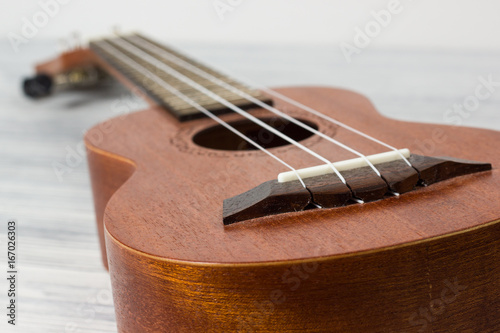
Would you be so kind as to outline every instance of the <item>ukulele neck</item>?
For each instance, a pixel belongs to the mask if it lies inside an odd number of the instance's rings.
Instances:
[[[220,82],[226,83],[267,104],[271,104],[271,100],[258,90],[249,87],[237,81],[232,78],[189,58],[177,51],[137,34],[123,36],[90,42],[90,49],[102,60],[120,74],[134,86],[160,106],[165,108],[181,121],[202,117],[203,113],[191,104],[180,98],[154,80],[152,80],[152,76],[158,76],[165,82],[188,98],[214,114],[226,113],[230,111],[227,107],[187,83],[164,71],[165,66],[179,74],[187,77],[199,85],[222,97],[229,102],[243,109],[254,108],[255,104],[230,90],[224,88],[214,82],[214,78]],[[143,68],[147,68],[148,72],[140,71],[129,63],[122,60],[124,56]],[[203,71],[210,75],[210,80],[194,73],[186,67]],[[161,63],[161,67],[152,65],[151,58],[156,63]]]

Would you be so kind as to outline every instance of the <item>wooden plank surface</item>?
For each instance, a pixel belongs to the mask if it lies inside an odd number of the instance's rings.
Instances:
[[[139,110],[146,105],[122,89],[111,86],[95,91],[65,93],[40,101],[26,100],[19,89],[22,76],[31,74],[34,63],[56,55],[55,42],[34,41],[22,52],[16,55],[6,41],[0,45],[0,247],[6,247],[6,223],[8,219],[16,219],[18,224],[18,256],[19,270],[18,325],[15,329],[6,325],[5,314],[0,324],[3,332],[116,332],[108,275],[101,265],[87,166],[81,151],[83,132],[93,125],[121,113]],[[369,97],[383,114],[394,118],[447,124],[451,121],[447,109],[473,95],[480,82],[478,78],[491,76],[495,82],[500,81],[499,53],[416,50],[366,50],[350,64],[346,63],[336,46],[282,46],[250,45],[238,46],[216,45],[178,45],[181,49],[215,67],[252,78],[269,86],[310,85],[337,86],[355,90]],[[500,87],[496,87],[490,97],[480,103],[478,108],[458,118],[463,125],[490,128],[500,130]],[[0,285],[0,301],[2,305],[6,302],[6,282],[2,277]],[[54,165],[66,165],[65,173],[54,172]],[[2,254],[0,265],[6,272],[6,257]]]

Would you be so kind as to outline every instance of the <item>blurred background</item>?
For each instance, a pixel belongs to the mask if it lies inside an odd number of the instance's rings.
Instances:
[[[101,264],[87,167],[84,154],[80,154],[83,133],[93,125],[117,115],[116,102],[123,102],[130,113],[139,110],[146,105],[122,88],[110,86],[97,91],[67,92],[36,101],[27,99],[21,91],[22,78],[33,74],[33,64],[55,57],[61,52],[93,38],[106,36],[117,26],[122,32],[137,31],[182,50],[193,57],[237,77],[245,77],[269,86],[306,85],[326,85],[352,89],[370,98],[380,112],[389,117],[414,121],[481,127],[500,130],[500,22],[500,2],[496,0],[471,1],[461,0],[340,1],[304,0],[240,0],[88,1],[68,0],[11,1],[1,0],[0,20],[0,247],[5,247],[7,219],[17,219],[19,236],[19,325],[14,328],[0,321],[1,332],[116,332],[109,277]],[[60,177],[53,166],[66,163],[71,154],[71,170]],[[475,99],[478,87],[489,90],[489,96],[472,105],[467,102]],[[0,279],[0,304],[6,303],[6,279]],[[5,257],[1,256],[0,266],[5,267]]]
[[[37,38],[61,38],[65,33],[78,30],[86,37],[100,36],[113,25],[117,24],[127,29],[135,29],[146,32],[152,36],[175,42],[179,41],[232,43],[299,44],[335,44],[352,39],[354,27],[363,25],[372,19],[371,12],[386,9],[391,5],[401,8],[400,12],[394,15],[393,21],[377,38],[372,46],[383,47],[478,49],[490,50],[500,47],[500,40],[494,36],[494,32],[499,31],[500,25],[498,18],[500,3],[494,0],[475,2],[464,0],[442,0],[438,2],[425,0],[360,0],[353,2],[334,0],[327,1],[321,0],[189,0],[183,1],[167,0],[159,2],[150,0],[122,2],[118,1],[78,0],[60,0],[60,9],[40,31]],[[29,20],[50,1],[46,0],[37,1],[21,0],[13,2],[4,1],[0,16],[2,24],[0,34],[5,35],[11,32],[20,32],[24,16]]]
[[[93,38],[103,36],[117,28],[124,32],[137,31],[181,49],[212,65],[235,75],[247,77],[274,86],[306,84],[339,86],[359,91],[372,99],[382,113],[399,118],[434,122],[455,123],[492,128],[491,116],[500,121],[498,114],[491,108],[498,94],[483,102],[473,117],[464,117],[459,121],[445,114],[448,108],[474,91],[479,76],[498,74],[498,56],[500,52],[500,39],[496,35],[500,25],[497,15],[500,11],[500,1],[485,0],[478,3],[464,0],[435,2],[426,0],[363,0],[354,2],[311,0],[247,1],[243,0],[131,1],[125,3],[114,1],[41,0],[37,1],[23,0],[4,4],[0,17],[0,42],[4,50],[1,55],[4,64],[15,62],[24,66],[2,66],[0,73],[5,78],[29,74],[34,63],[52,57],[62,50]],[[1,82],[14,94],[19,92],[18,86],[10,80]],[[80,43],[72,37],[75,32],[80,38]]]

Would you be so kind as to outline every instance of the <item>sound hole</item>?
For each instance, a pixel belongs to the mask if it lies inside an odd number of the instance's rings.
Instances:
[[[240,151],[243,150],[255,150],[257,148],[221,125],[216,125],[199,132],[193,137],[193,141],[198,145],[207,148],[222,150]],[[266,149],[288,145],[291,144],[287,141],[249,120],[246,119],[228,123],[233,127]],[[311,132],[285,119],[269,117],[270,118],[260,118],[260,120],[296,141],[301,141],[313,135]],[[318,129],[317,125],[309,121],[301,119],[296,119],[315,129]]]

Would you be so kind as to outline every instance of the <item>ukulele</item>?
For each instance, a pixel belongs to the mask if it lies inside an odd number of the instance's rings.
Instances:
[[[91,128],[85,137],[103,260],[110,273],[118,330],[124,332],[500,332],[500,178],[499,131],[397,121],[380,116],[368,99],[351,91],[324,87],[252,88],[137,33],[92,41],[88,47],[68,51],[51,61],[36,66],[36,76],[23,82],[26,95],[40,98],[63,88],[93,85],[105,76],[112,76],[150,103],[148,110],[122,115]]]

